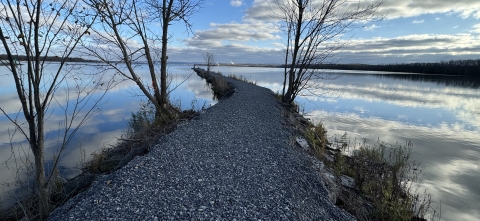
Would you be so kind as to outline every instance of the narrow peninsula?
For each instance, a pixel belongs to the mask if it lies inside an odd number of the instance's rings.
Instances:
[[[204,112],[195,119],[178,126],[176,130],[160,139],[154,149],[146,155],[137,157],[124,167],[108,175],[101,177],[87,190],[74,197],[53,212],[48,220],[102,220],[106,219],[125,220],[236,220],[354,220],[351,215],[335,206],[328,198],[328,192],[322,179],[318,174],[319,170],[314,158],[307,156],[292,140],[292,131],[281,112],[285,110],[271,90],[225,77],[228,83],[236,89],[232,94]]]

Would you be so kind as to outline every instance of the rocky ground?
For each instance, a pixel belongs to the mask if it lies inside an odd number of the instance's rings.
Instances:
[[[352,216],[334,205],[329,199],[329,194],[319,173],[319,163],[305,153],[303,149],[296,145],[292,130],[283,113],[284,109],[270,90],[254,85],[226,78],[227,82],[235,88],[233,94],[207,110],[195,119],[181,125],[173,132],[163,137],[148,154],[135,158],[122,168],[110,174],[102,176],[87,190],[74,197],[53,212],[48,220],[354,220]]]

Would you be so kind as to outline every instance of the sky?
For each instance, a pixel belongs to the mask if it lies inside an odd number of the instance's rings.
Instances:
[[[335,55],[334,60],[339,63],[358,63],[371,64],[394,63],[427,62],[436,62],[444,60],[465,59],[480,59],[480,0],[457,0],[453,1],[439,0],[388,0],[379,8],[379,14],[384,15],[384,20],[376,22],[363,23],[355,30],[345,33],[343,38],[347,43],[344,48]],[[171,26],[170,31],[173,35],[168,53],[170,61],[197,62],[203,62],[202,51],[214,51],[218,63],[252,63],[281,64],[284,56],[285,39],[279,28],[279,23],[270,16],[273,5],[270,0],[205,0],[201,10],[191,18],[194,34],[186,32],[185,26],[178,23]]]

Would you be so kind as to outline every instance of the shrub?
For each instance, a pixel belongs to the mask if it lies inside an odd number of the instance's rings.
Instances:
[[[323,158],[323,154],[325,153],[325,147],[328,143],[328,141],[326,135],[327,131],[326,130],[321,123],[316,124],[318,125],[311,125],[311,128],[306,130],[304,135],[312,146],[314,150],[317,157],[322,158]]]
[[[97,152],[93,152],[91,155],[91,159],[86,163],[85,163],[83,168],[81,168],[85,171],[95,172],[100,172],[99,169],[100,165],[107,159],[107,155],[105,151],[106,150],[100,150]]]
[[[418,185],[423,168],[414,162],[410,162],[411,148],[397,144],[392,145],[378,140],[373,146],[368,146],[365,142],[351,152],[349,157],[345,153],[339,152],[335,158],[335,162],[333,166],[334,171],[339,174],[344,174],[353,177],[356,182],[356,186],[360,191],[361,195],[367,199],[373,206],[368,217],[369,220],[412,220],[418,218],[424,218],[427,213],[432,210],[431,203],[431,195],[425,192],[419,194]]]
[[[135,113],[132,112],[132,114],[131,118],[127,120],[128,128],[129,128],[129,132],[133,133],[140,132],[145,129],[149,128],[154,124],[155,120],[155,109],[154,105],[150,102],[144,102],[142,101],[140,105],[140,110]]]

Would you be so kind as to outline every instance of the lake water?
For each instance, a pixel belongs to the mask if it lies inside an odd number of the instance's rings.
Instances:
[[[331,141],[347,133],[350,140],[367,138],[374,143],[378,138],[389,143],[405,143],[409,141],[413,143],[411,158],[425,166],[422,185],[431,195],[438,209],[441,201],[441,220],[480,220],[480,90],[477,84],[459,81],[454,78],[442,78],[434,81],[429,77],[410,77],[388,73],[378,73],[355,71],[332,71],[339,74],[337,79],[322,82],[322,90],[316,91],[322,96],[312,96],[298,99],[305,116],[316,122],[322,122],[327,129]],[[257,84],[271,89],[275,92],[282,90],[282,69],[262,68],[248,68],[216,67],[215,70],[220,71],[225,75],[233,74],[240,75],[257,82]],[[456,85],[473,85],[478,87],[454,86]]]
[[[410,77],[381,73],[350,71],[334,71],[332,76],[338,76],[335,80],[321,82],[321,89],[316,91],[317,96],[302,97],[298,99],[305,116],[316,122],[322,122],[328,130],[328,135],[332,140],[346,133],[351,140],[365,138],[373,142],[379,139],[391,143],[405,143],[409,141],[413,143],[412,159],[425,166],[422,186],[430,193],[437,206],[441,203],[442,220],[480,220],[480,169],[478,165],[480,161],[480,90],[477,84],[471,84],[453,79],[433,79],[426,77]],[[141,97],[132,96],[132,89],[136,86],[130,82],[123,82],[109,92],[101,112],[90,119],[79,131],[74,141],[62,157],[62,173],[69,178],[80,171],[74,168],[79,164],[77,145],[80,141],[87,154],[113,143],[126,129],[126,121],[134,111],[138,110]],[[196,99],[197,106],[214,104],[212,92],[199,77],[193,75],[170,95],[170,100],[181,102],[181,107],[190,108],[192,100]],[[276,92],[282,90],[282,69],[274,68],[214,67],[214,71],[219,71],[226,75],[241,75]],[[0,116],[0,159],[2,163],[0,174],[4,182],[9,180],[8,176],[12,171],[6,169],[4,162],[10,157],[11,150],[8,144],[8,128],[12,128],[4,116]],[[0,68],[0,107],[4,104],[15,107],[14,88]],[[174,82],[181,82],[191,71],[190,66],[176,66],[169,68],[176,75]],[[47,151],[54,151],[53,145]],[[94,71],[96,67],[89,67]]]
[[[127,131],[127,120],[131,117],[131,113],[139,110],[141,101],[146,101],[145,97],[137,96],[140,92],[132,81],[122,81],[109,90],[103,100],[104,104],[100,107],[101,111],[90,118],[78,131],[61,156],[60,167],[61,173],[64,178],[70,178],[80,173],[81,153],[79,146],[85,151],[85,155],[89,157],[94,152],[116,143],[118,138]],[[22,191],[16,188],[13,183],[17,167],[23,167],[20,162],[26,159],[25,154],[33,161],[33,157],[25,140],[18,132],[12,139],[13,149],[10,145],[10,138],[14,128],[6,116],[0,113],[0,198],[5,206],[13,202],[6,196],[21,195]],[[171,74],[171,88],[181,85],[171,92],[169,96],[172,102],[183,109],[189,109],[193,106],[197,109],[210,106],[216,103],[213,99],[213,93],[206,83],[191,70],[192,65],[178,65],[169,68]],[[0,66],[0,106],[13,117],[20,109],[20,105],[11,76],[5,67]],[[50,106],[49,117],[45,125],[47,131],[45,156],[46,162],[52,162],[54,152],[57,150],[58,124],[63,120],[62,112],[55,100]],[[96,73],[103,67],[94,65],[81,66],[83,73]],[[139,66],[137,70],[142,79],[148,79],[146,66]],[[57,98],[61,104],[65,93],[59,89]],[[52,62],[46,69],[47,73],[59,66]],[[24,116],[21,112],[20,119]],[[101,94],[101,90],[96,93]]]

